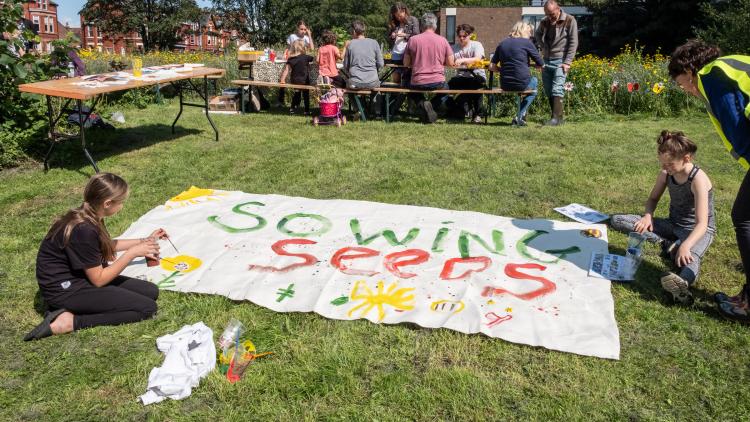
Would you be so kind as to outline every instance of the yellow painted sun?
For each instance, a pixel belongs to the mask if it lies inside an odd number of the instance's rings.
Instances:
[[[184,191],[168,200],[166,206],[167,209],[172,209],[209,201],[215,201],[220,199],[218,198],[227,194],[223,192],[218,192],[212,189],[204,189],[192,186],[186,191]]]
[[[365,284],[363,288],[366,293],[360,293],[360,285],[365,283],[360,280],[355,285],[351,292],[350,298],[354,301],[359,300],[363,301],[348,312],[348,316],[351,317],[353,313],[363,308],[359,316],[361,318],[366,316],[373,308],[377,307],[378,311],[378,322],[382,321],[385,315],[384,305],[389,305],[399,311],[413,310],[414,294],[406,294],[416,289],[412,288],[403,288],[397,289],[398,284],[394,282],[384,292],[384,282],[380,280],[377,284],[377,293],[374,292]]]
[[[202,265],[202,261],[198,258],[185,255],[180,255],[172,257],[165,257],[161,258],[161,267],[165,270],[172,272],[188,273],[196,269]]]

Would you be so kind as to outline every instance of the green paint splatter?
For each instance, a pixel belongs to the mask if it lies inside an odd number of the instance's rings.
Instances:
[[[528,245],[535,239],[540,236],[548,233],[547,231],[539,230],[534,230],[525,235],[517,242],[516,247],[517,251],[523,256],[529,259],[544,263],[556,263],[563,259],[568,255],[581,252],[580,248],[576,246],[572,246],[564,249],[553,249],[545,250],[545,253],[557,256],[557,258],[553,260],[544,260],[534,256],[528,251]]]
[[[160,289],[176,286],[174,278],[181,276],[180,271],[175,271],[169,275],[155,284]]]
[[[443,252],[442,245],[444,239],[450,230],[449,228],[443,228],[439,229],[433,242],[431,250],[434,252]]]
[[[492,229],[492,239],[494,247],[490,247],[487,242],[478,235],[464,230],[461,231],[458,242],[459,251],[462,258],[467,258],[471,257],[469,246],[469,238],[473,239],[488,251],[493,254],[504,255],[504,247],[503,232],[495,229]]]
[[[282,218],[277,225],[277,229],[282,233],[294,237],[298,237],[305,238],[311,236],[321,236],[330,230],[332,225],[331,221],[327,218],[323,216],[315,214],[299,213],[294,213]],[[294,232],[286,228],[286,224],[296,218],[311,218],[321,223],[322,226],[318,229],[310,232]]]
[[[253,214],[243,210],[242,207],[249,205],[265,206],[264,204],[259,202],[252,201],[239,204],[232,208],[232,212],[242,215],[253,217],[257,219],[258,223],[252,227],[240,228],[229,226],[218,221],[218,216],[211,216],[207,217],[208,222],[220,229],[231,234],[242,233],[259,230],[267,225],[267,221],[262,217],[256,214]]]
[[[277,290],[278,297],[276,301],[279,302],[287,298],[290,298],[294,296],[295,291],[293,290],[294,284],[290,284],[287,288],[283,289],[281,288]]]
[[[412,241],[418,236],[420,229],[418,228],[414,228],[410,229],[407,235],[401,240],[398,239],[394,231],[386,229],[371,236],[366,238],[362,237],[360,224],[358,219],[352,219],[350,222],[350,228],[357,241],[358,245],[367,245],[382,235],[388,242],[392,246],[406,245]]]
[[[348,303],[349,299],[347,296],[343,296],[339,297],[330,302],[332,304],[336,306],[340,306],[345,304]]]

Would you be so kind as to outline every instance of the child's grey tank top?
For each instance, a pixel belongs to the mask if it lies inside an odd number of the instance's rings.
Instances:
[[[670,196],[670,201],[669,220],[678,227],[689,229],[693,229],[696,223],[694,194],[691,189],[692,183],[695,176],[700,169],[697,165],[690,172],[687,182],[679,185],[671,174],[667,179],[667,186]],[[713,187],[708,193],[708,232],[715,232],[716,226],[713,193]]]

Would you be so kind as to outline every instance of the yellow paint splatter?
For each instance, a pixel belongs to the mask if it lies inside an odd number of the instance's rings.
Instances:
[[[513,310],[511,307],[509,307],[505,309],[505,312],[511,313]]]
[[[375,293],[365,284],[363,288],[367,292],[364,294],[359,293],[361,284],[365,283],[360,279],[355,285],[351,292],[350,298],[353,300],[361,300],[362,302],[353,308],[347,313],[350,318],[354,312],[364,308],[360,314],[360,318],[366,316],[374,307],[378,307],[378,322],[382,321],[385,316],[383,305],[388,305],[401,311],[410,310],[414,308],[413,304],[414,294],[406,295],[409,292],[415,290],[414,288],[405,288],[397,289],[398,284],[394,282],[384,292],[384,283],[382,280],[377,283],[377,293]]]
[[[462,311],[465,307],[464,301],[457,300],[459,301],[448,300],[438,300],[431,303],[430,308],[432,310],[439,313],[447,313],[456,314]]]
[[[187,190],[171,198],[167,201],[166,208],[171,209],[209,201],[214,201],[218,200],[218,197],[227,195],[223,192],[217,192],[212,189],[204,189],[192,186]]]
[[[489,300],[488,299],[487,304],[491,305],[495,304],[494,300]]]
[[[179,256],[161,258],[161,262],[160,264],[163,269],[171,272],[174,271],[178,271],[181,273],[188,273],[196,269],[202,265],[202,261],[198,258],[185,255],[177,255]]]

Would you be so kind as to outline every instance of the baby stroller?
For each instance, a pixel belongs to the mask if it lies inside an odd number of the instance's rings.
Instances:
[[[335,124],[336,126],[340,126],[346,124],[346,118],[343,114],[342,111],[344,99],[344,91],[340,88],[330,88],[325,94],[321,96],[319,101],[320,111],[319,116],[313,117],[312,122],[313,126]]]

